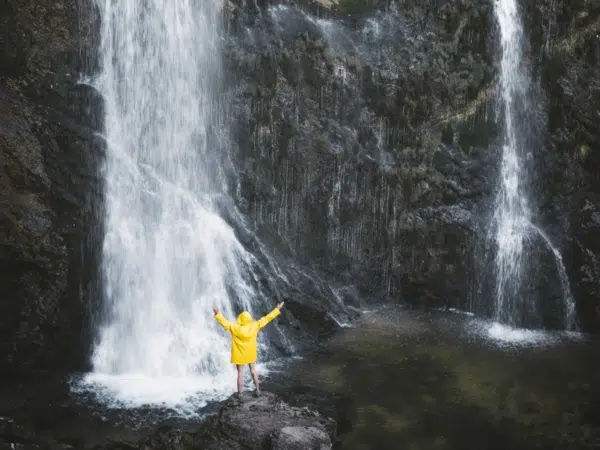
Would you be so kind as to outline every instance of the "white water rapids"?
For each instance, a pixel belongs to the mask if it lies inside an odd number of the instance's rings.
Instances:
[[[105,237],[103,247],[103,266],[106,306],[92,358],[93,370],[82,382],[83,388],[95,390],[109,403],[130,406],[157,404],[190,412],[206,400],[222,398],[235,390],[235,380],[229,360],[229,338],[214,320],[211,306],[219,307],[230,319],[242,308],[257,316],[271,309],[258,290],[253,270],[256,262],[237,240],[233,230],[216,212],[212,199],[226,193],[226,184],[210,141],[210,131],[219,125],[220,106],[214,87],[219,75],[220,57],[218,46],[220,2],[215,0],[96,0],[102,16],[102,72],[94,83],[106,101],[105,131],[108,148],[105,170]]]

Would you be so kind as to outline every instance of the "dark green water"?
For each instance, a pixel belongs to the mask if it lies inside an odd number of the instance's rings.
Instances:
[[[508,343],[488,338],[487,324],[467,316],[439,312],[419,313],[401,309],[385,309],[378,312],[367,313],[355,327],[346,329],[334,336],[320,353],[289,368],[285,378],[292,382],[346,399],[352,419],[352,430],[339,437],[344,449],[417,449],[421,450],[496,449],[581,449],[600,448],[600,348],[598,339],[568,336],[557,334],[533,335],[521,342]]]
[[[334,403],[341,412],[340,427],[345,432],[338,437],[343,449],[474,450],[600,449],[600,337],[579,338],[557,334],[527,335],[525,341],[509,343],[489,338],[486,323],[468,316],[433,311],[426,313],[397,308],[385,308],[364,315],[356,324],[333,335],[318,353],[302,360],[283,364],[263,382],[263,389],[280,394],[291,403],[316,405],[326,412],[335,413]],[[37,442],[70,442],[86,448],[112,441],[137,441],[160,426],[195,428],[198,420],[169,419],[169,411],[151,408],[112,410],[101,408],[90,400],[72,398],[66,381],[40,378],[34,383],[0,384],[0,443],[28,439],[35,434]],[[213,413],[219,404],[202,409],[202,413]],[[236,381],[232,378],[232,393]]]

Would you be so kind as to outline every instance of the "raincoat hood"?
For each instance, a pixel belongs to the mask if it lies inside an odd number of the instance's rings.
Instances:
[[[249,312],[245,311],[238,316],[237,320],[237,324],[242,326],[250,324],[253,320],[253,319]]]

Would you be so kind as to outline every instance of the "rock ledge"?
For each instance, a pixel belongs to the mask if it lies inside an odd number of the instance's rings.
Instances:
[[[209,449],[242,448],[249,448],[283,450],[331,449],[336,432],[336,423],[331,419],[322,416],[318,413],[308,408],[299,408],[290,406],[274,394],[264,392],[257,399],[248,393],[244,393],[241,399],[237,399],[233,396],[226,402],[205,432],[211,437]]]

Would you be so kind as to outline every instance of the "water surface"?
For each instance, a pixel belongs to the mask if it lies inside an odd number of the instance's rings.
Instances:
[[[469,316],[435,311],[426,313],[403,309],[388,308],[375,312],[367,313],[355,327],[342,330],[329,341],[322,352],[290,368],[285,377],[288,381],[344,399],[353,429],[340,437],[344,449],[462,449],[569,449],[600,448],[600,375],[598,339],[574,334],[508,330]]]

